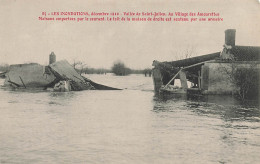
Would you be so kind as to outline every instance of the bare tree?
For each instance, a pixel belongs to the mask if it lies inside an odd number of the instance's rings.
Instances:
[[[86,65],[85,63],[81,61],[77,61],[75,58],[73,61],[72,67],[73,66],[75,70],[79,72],[80,76],[81,75],[86,67],[87,63]]]
[[[73,59],[73,64],[72,65],[74,68],[75,70],[77,66],[82,64],[82,62],[75,59]]]
[[[228,79],[232,84],[238,88],[238,92],[239,98],[243,101],[244,101],[251,96],[257,94],[258,90],[259,90],[258,85],[258,81],[259,77],[258,72],[256,65],[256,63],[252,62],[250,63],[249,67],[239,67],[239,64],[232,61],[229,67],[222,65],[219,70],[226,74],[228,78]]]
[[[196,50],[194,46],[190,46],[186,48],[183,53],[185,59],[188,58],[189,58],[196,55]]]
[[[196,48],[193,46],[188,46],[183,49],[176,50],[176,55],[177,53],[176,57],[177,55],[177,60],[180,60],[190,58],[192,57],[197,56]]]

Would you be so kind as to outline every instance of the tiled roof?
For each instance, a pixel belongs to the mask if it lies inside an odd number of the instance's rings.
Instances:
[[[231,52],[234,56],[236,61],[260,61],[260,47],[248,46],[234,46],[233,48],[232,46]]]

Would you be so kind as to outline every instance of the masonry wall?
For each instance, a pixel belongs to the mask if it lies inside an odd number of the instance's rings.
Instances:
[[[232,69],[237,68],[243,68],[248,69],[252,67],[252,63],[245,62],[235,63],[227,63],[213,62],[211,63],[204,63],[206,64],[202,67],[201,88],[203,89],[203,93],[206,94],[233,94],[237,92],[239,88],[236,87],[233,83],[231,79]],[[258,63],[255,68],[259,70],[260,73],[260,64]]]
[[[159,90],[163,84],[162,81],[162,76],[160,70],[156,68],[154,68],[152,72],[153,72],[153,76],[154,90],[157,92],[159,92]]]

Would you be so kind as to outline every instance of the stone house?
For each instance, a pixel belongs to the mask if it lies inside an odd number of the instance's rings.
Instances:
[[[259,84],[260,60],[260,47],[246,46],[241,46],[235,45],[235,38],[236,30],[232,29],[225,30],[225,42],[224,47],[222,51],[210,54],[175,61],[167,62],[163,62],[153,61],[153,74],[154,88],[156,92],[184,93],[188,93],[193,92],[201,94],[230,94],[239,93],[242,88],[241,85],[248,85],[243,87],[248,88],[255,91],[259,91]],[[179,88],[174,86],[174,82],[176,79],[180,79],[181,85]],[[187,83],[188,81],[192,83],[191,87],[188,87]],[[244,73],[244,75],[238,75],[239,71]],[[256,72],[253,76],[252,72]],[[250,80],[252,81],[245,81]]]

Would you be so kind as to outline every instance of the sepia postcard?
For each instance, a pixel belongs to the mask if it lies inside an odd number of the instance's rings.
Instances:
[[[260,160],[260,37],[260,0],[127,0],[121,1],[107,0],[0,0],[0,164],[101,164],[173,164],[183,163],[230,164],[257,164]]]

